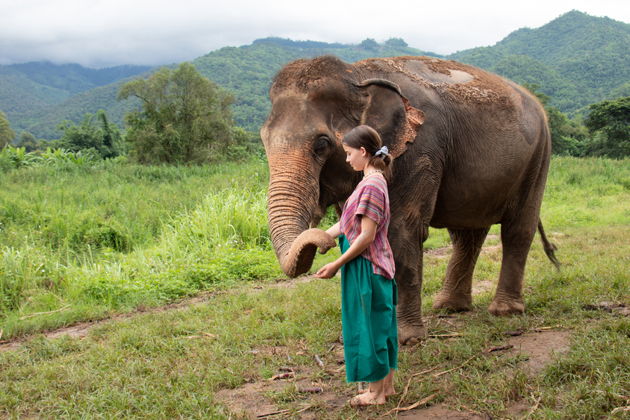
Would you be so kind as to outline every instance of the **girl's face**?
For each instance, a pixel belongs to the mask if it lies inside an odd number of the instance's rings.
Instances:
[[[348,146],[345,143],[341,145],[346,153],[346,162],[356,171],[363,171],[369,162],[369,157],[364,147],[359,148],[359,149]]]

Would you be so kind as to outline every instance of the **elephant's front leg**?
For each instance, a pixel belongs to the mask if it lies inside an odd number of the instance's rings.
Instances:
[[[418,229],[402,228],[402,226],[393,226],[393,232],[390,227],[390,238],[395,238],[391,243],[396,263],[396,272],[395,277],[398,288],[397,320],[398,324],[398,339],[400,344],[412,344],[426,338],[427,332],[422,320],[421,303],[422,273],[422,249],[419,245],[419,236]]]

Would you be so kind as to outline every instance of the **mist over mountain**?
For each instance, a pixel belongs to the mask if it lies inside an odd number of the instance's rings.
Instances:
[[[408,55],[426,55],[451,59],[474,65],[507,77],[517,82],[540,85],[539,90],[551,97],[551,104],[570,114],[578,112],[590,104],[606,99],[630,95],[630,55],[627,51],[630,40],[630,25],[607,18],[594,17],[577,11],[571,11],[537,29],[521,28],[493,46],[468,49],[445,57],[410,47],[401,38],[393,38],[381,44],[369,39],[355,45],[269,38],[256,40],[250,45],[220,48],[192,61],[201,73],[235,95],[233,110],[236,123],[256,133],[269,112],[268,88],[275,73],[289,61],[326,54],[333,54],[348,62],[369,58]],[[84,114],[104,109],[111,120],[122,125],[123,114],[139,104],[133,101],[118,102],[115,97],[121,85],[134,77],[146,76],[154,69],[141,66],[121,66],[98,70],[85,68],[75,64],[27,63],[0,67],[0,110],[5,111],[15,132],[26,130],[41,138],[57,138],[60,134],[56,127],[63,120],[80,121]]]

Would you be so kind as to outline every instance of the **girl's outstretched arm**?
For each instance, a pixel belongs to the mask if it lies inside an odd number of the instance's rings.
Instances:
[[[332,278],[340,268],[342,266],[358,256],[374,241],[376,234],[377,226],[376,222],[368,217],[361,217],[361,232],[345,253],[340,256],[337,260],[327,264],[318,270],[314,277],[323,278]]]
[[[326,231],[332,238],[336,238],[340,236],[341,234],[340,226],[340,222],[338,222],[336,223],[328,229]]]

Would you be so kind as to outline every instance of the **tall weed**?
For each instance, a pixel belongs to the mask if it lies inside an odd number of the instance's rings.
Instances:
[[[0,288],[3,297],[0,309],[0,318],[5,317],[7,322],[21,314],[50,310],[53,302],[59,307],[64,301],[117,308],[155,304],[191,294],[208,287],[222,287],[240,279],[263,279],[281,275],[270,246],[266,218],[266,168],[263,162],[218,165],[211,167],[147,167],[128,164],[120,159],[88,167],[58,165],[25,167],[11,171],[0,182],[0,245],[4,258],[0,263]],[[11,334],[11,327],[5,325],[5,334]],[[38,271],[43,263],[46,275]]]

